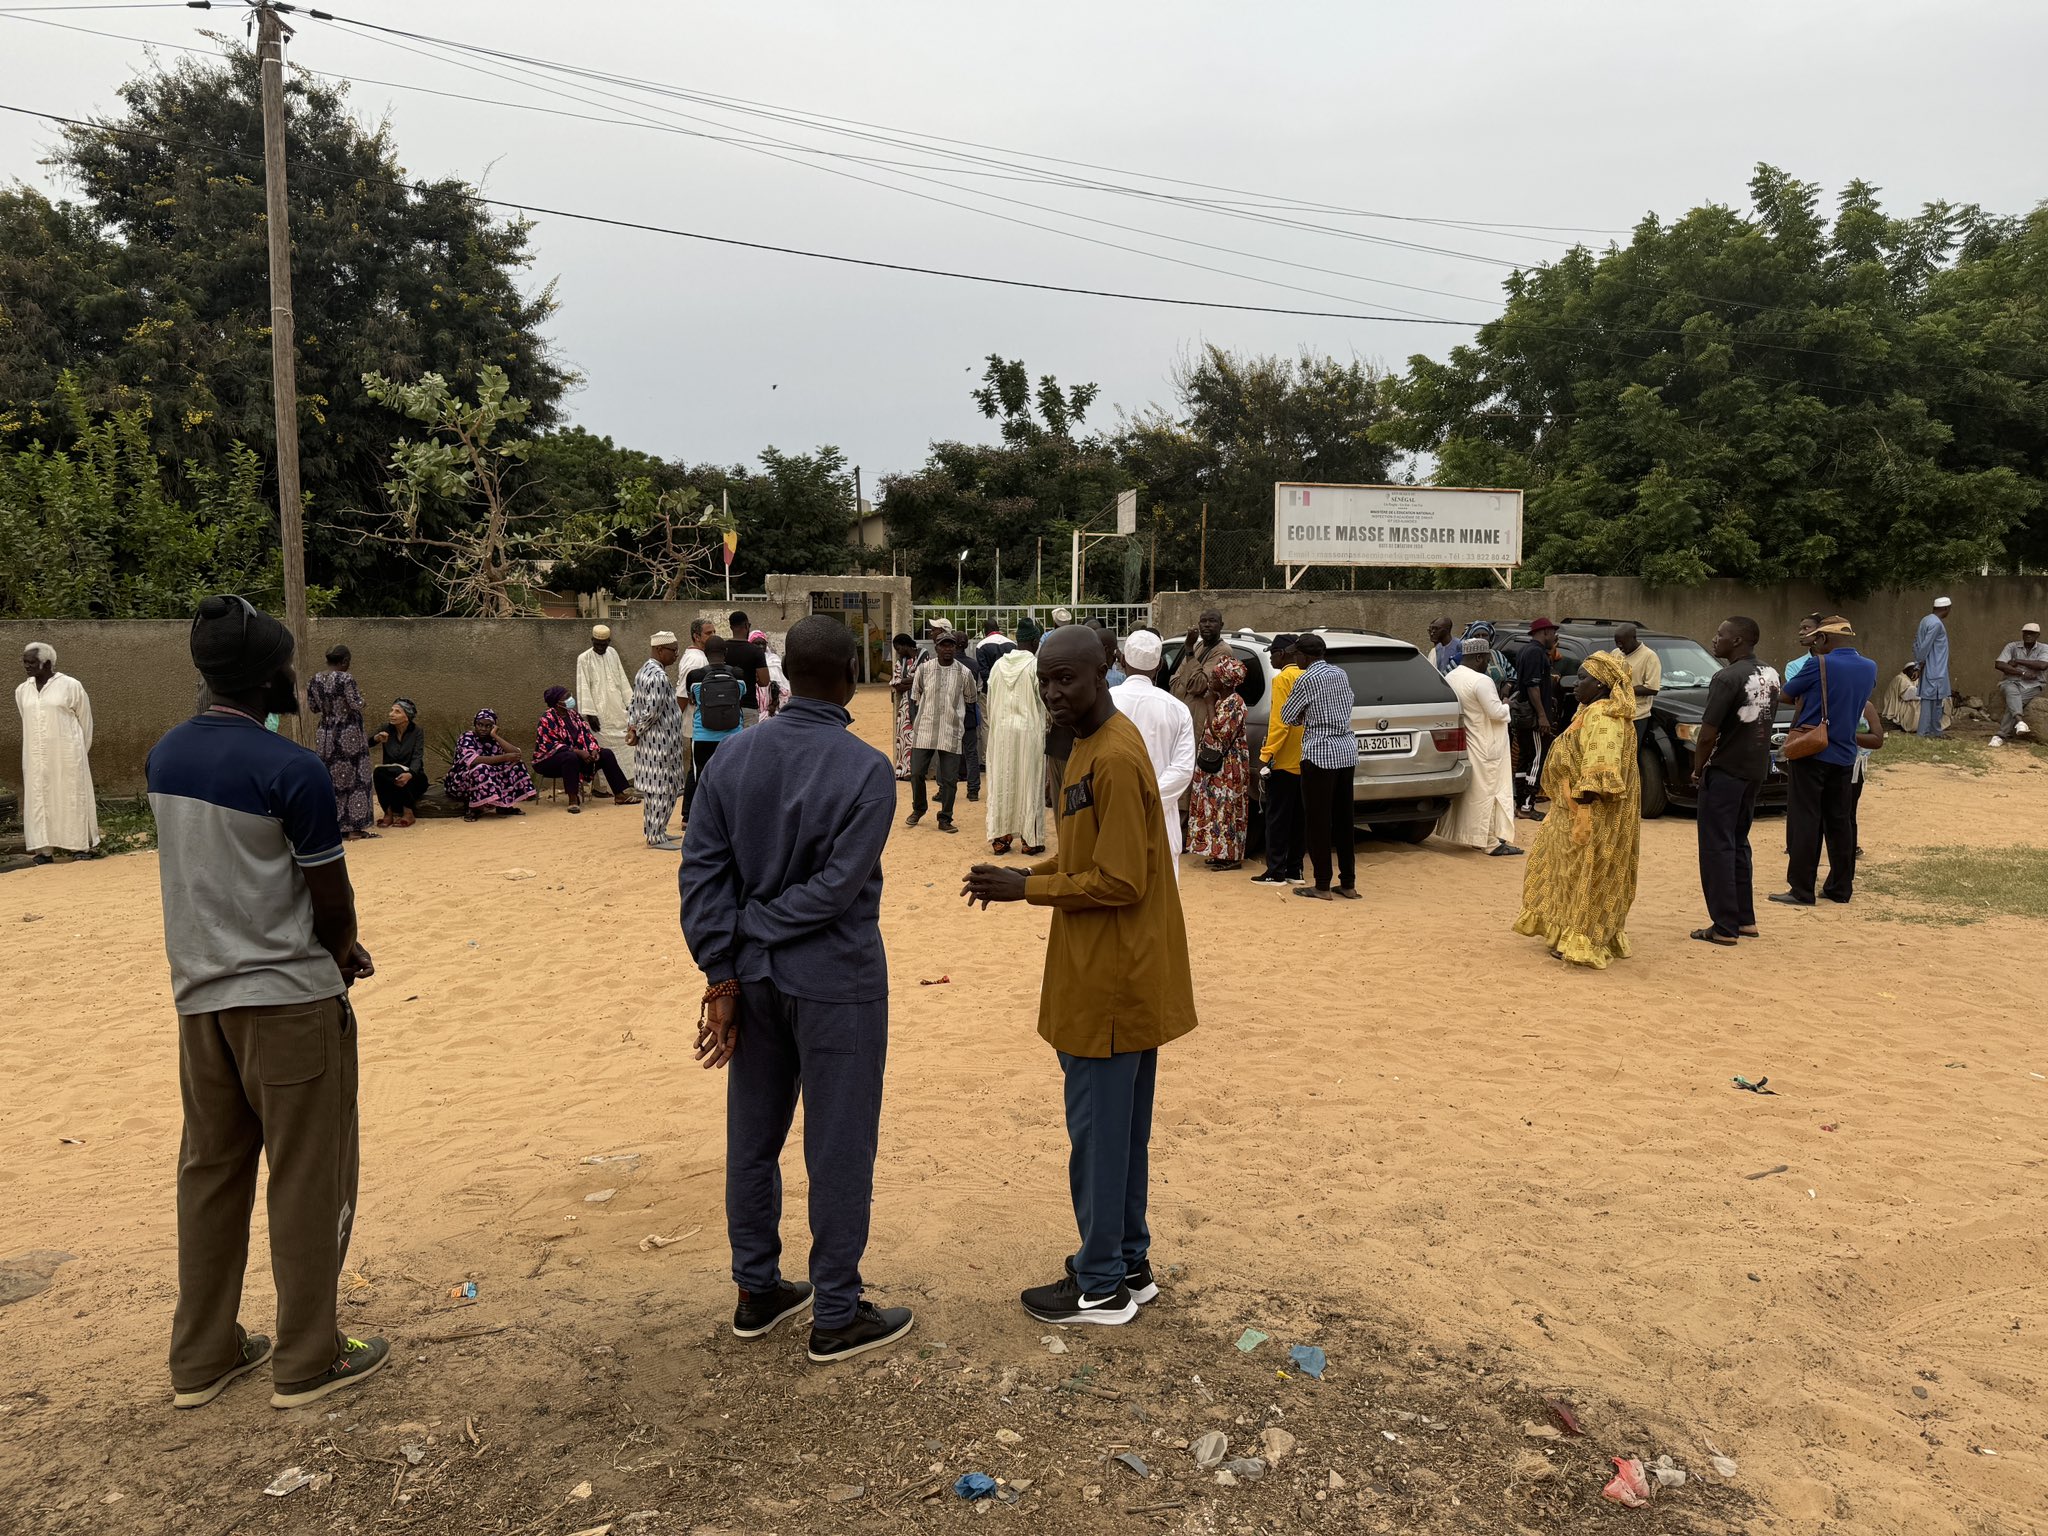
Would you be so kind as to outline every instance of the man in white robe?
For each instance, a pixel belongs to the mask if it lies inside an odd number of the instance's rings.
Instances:
[[[23,746],[23,815],[26,846],[37,864],[49,864],[56,849],[89,854],[101,840],[89,763],[94,721],[87,692],[77,680],[55,670],[55,650],[44,642],[34,642],[22,653],[26,678],[17,688],[15,698],[21,718]]]
[[[592,628],[592,645],[577,658],[574,683],[576,708],[592,725],[602,746],[612,750],[622,771],[631,779],[634,769],[633,748],[627,744],[626,737],[633,688],[613,643],[610,626],[599,623]]]
[[[1195,764],[1195,733],[1192,715],[1187,705],[1152,682],[1162,658],[1162,642],[1157,635],[1143,629],[1130,635],[1121,646],[1128,679],[1109,690],[1116,708],[1131,720],[1144,739],[1158,784],[1170,850],[1174,856],[1177,879],[1183,845],[1181,808],[1183,798],[1191,786]]]
[[[1489,851],[1493,856],[1514,856],[1524,852],[1514,844],[1513,778],[1510,753],[1509,710],[1488,670],[1492,655],[1491,643],[1482,637],[1464,640],[1462,659],[1444,675],[1459,700],[1471,775],[1467,787],[1453,802],[1437,825],[1436,834],[1449,842]]]
[[[1013,840],[1021,840],[1024,854],[1043,855],[1045,840],[1045,743],[1049,720],[1038,687],[1036,668],[1037,630],[1027,621],[1019,630],[1016,647],[993,659],[987,680],[988,748],[988,798],[985,811],[985,830],[995,853],[1008,854]]]

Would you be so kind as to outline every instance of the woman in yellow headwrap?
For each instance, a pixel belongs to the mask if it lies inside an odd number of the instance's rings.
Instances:
[[[1637,886],[1640,821],[1633,690],[1626,664],[1615,654],[1595,652],[1581,663],[1577,692],[1580,707],[1574,720],[1552,743],[1542,769],[1542,787],[1553,806],[1531,847],[1517,932],[1544,939],[1554,956],[1599,969],[1631,953],[1624,926]]]

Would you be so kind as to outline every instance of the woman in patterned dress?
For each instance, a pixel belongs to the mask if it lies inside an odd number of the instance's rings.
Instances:
[[[373,817],[371,756],[363,719],[364,702],[356,681],[348,669],[352,659],[349,648],[337,645],[326,653],[330,670],[317,673],[307,686],[307,702],[318,718],[314,748],[331,775],[341,830],[347,839],[366,839],[378,835],[369,829]]]
[[[1209,667],[1215,698],[1207,725],[1197,744],[1197,767],[1190,791],[1189,852],[1204,855],[1207,868],[1217,871],[1241,869],[1247,834],[1249,772],[1249,746],[1246,733],[1246,705],[1238,689],[1247,676],[1243,662],[1227,655]],[[1203,772],[1201,762],[1221,758],[1213,772]]]
[[[894,664],[890,687],[895,710],[895,749],[894,758],[895,776],[900,781],[908,781],[913,724],[910,692],[919,658],[915,640],[908,633],[895,635],[892,642]]]
[[[494,809],[499,816],[520,815],[519,802],[536,799],[537,791],[521,753],[496,732],[497,713],[485,708],[477,712],[471,729],[458,738],[452,768],[443,785],[449,796],[464,806],[464,820],[477,821],[482,809]]]
[[[1615,653],[1596,652],[1581,662],[1577,716],[1554,739],[1542,766],[1542,787],[1552,804],[1530,850],[1521,910],[1513,931],[1543,939],[1554,957],[1600,970],[1632,952],[1624,927],[1637,887],[1640,828],[1640,792],[1634,724],[1633,685],[1625,664]]]

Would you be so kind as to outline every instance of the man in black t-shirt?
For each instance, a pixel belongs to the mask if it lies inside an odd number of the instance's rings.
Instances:
[[[758,719],[755,688],[770,689],[768,714],[772,716],[780,708],[779,690],[772,688],[765,649],[749,640],[749,617],[743,611],[729,614],[730,639],[727,643],[725,665],[738,673],[748,686],[743,713],[749,725]]]
[[[1537,618],[1531,625],[1530,640],[1514,652],[1515,697],[1511,712],[1517,809],[1530,819],[1541,820],[1543,815],[1533,808],[1539,785],[1542,755],[1562,725],[1562,695],[1553,651],[1558,627],[1546,618]]]
[[[1731,948],[1743,937],[1757,937],[1750,835],[1758,795],[1770,769],[1770,742],[1780,681],[1775,669],[1757,663],[1754,652],[1761,631],[1753,619],[1735,616],[1722,622],[1711,643],[1712,653],[1726,663],[1710,682],[1702,723],[1696,738],[1692,773],[1698,791],[1696,822],[1702,886],[1712,926],[1692,931],[1691,938]]]

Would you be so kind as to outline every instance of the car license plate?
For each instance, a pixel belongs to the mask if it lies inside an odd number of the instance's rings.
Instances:
[[[1356,735],[1359,751],[1366,755],[1383,755],[1409,752],[1413,745],[1413,734],[1405,732],[1393,733],[1369,733],[1361,732]]]

